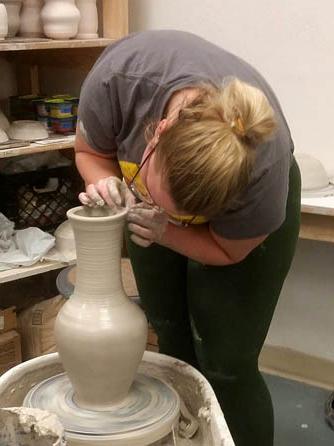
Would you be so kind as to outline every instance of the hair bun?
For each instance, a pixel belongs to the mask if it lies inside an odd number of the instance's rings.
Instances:
[[[224,119],[230,126],[233,132],[238,136],[245,139],[248,144],[255,145],[260,144],[272,136],[277,126],[274,111],[264,93],[257,88],[237,79],[233,79],[221,89],[220,100],[221,107],[223,108]]]
[[[232,129],[238,136],[245,137],[246,135],[245,127],[241,118],[239,116],[236,120],[232,121],[230,125]]]

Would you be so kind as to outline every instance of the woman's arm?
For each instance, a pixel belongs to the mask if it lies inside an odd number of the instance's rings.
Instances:
[[[236,240],[226,239],[217,235],[211,230],[209,225],[195,225],[184,228],[173,225],[169,223],[167,228],[160,242],[160,244],[201,263],[209,265],[228,265],[240,262],[254,249],[266,239],[267,235],[262,236],[250,239]]]
[[[81,175],[85,182],[86,186],[90,184],[94,184],[105,177],[115,176],[122,179],[122,174],[118,162],[113,159],[112,155],[98,152],[91,147],[85,140],[78,130],[76,135],[75,144],[75,159],[77,167]]]

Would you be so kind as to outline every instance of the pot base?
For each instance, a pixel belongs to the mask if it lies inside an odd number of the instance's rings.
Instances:
[[[180,409],[179,397],[175,390],[163,381],[148,375],[138,373],[134,382],[126,398],[108,411],[96,411],[79,408],[75,401],[73,388],[66,374],[61,373],[43,381],[31,389],[24,400],[24,406],[46,410],[57,415],[65,429],[67,441],[70,445],[101,446],[113,445],[118,446],[146,446],[163,438],[170,433],[178,421]]]

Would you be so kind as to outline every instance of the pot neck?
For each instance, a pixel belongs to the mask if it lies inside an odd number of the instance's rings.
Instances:
[[[113,304],[117,305],[124,299],[125,295],[123,288],[121,277],[121,251],[124,220],[112,221],[108,223],[90,223],[86,224],[81,222],[72,221],[72,225],[75,237],[77,256],[77,272],[76,283],[73,298],[78,297],[86,302],[99,301],[108,305]]]

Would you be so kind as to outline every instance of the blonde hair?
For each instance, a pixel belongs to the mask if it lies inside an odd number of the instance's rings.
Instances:
[[[156,157],[158,165],[168,183],[171,196],[179,210],[195,215],[212,216],[232,205],[249,181],[256,154],[256,146],[271,137],[276,127],[274,112],[263,92],[256,88],[238,79],[234,79],[219,89],[209,85],[200,86],[200,95],[191,103],[182,108],[176,121],[171,127],[161,134],[156,150]]]

